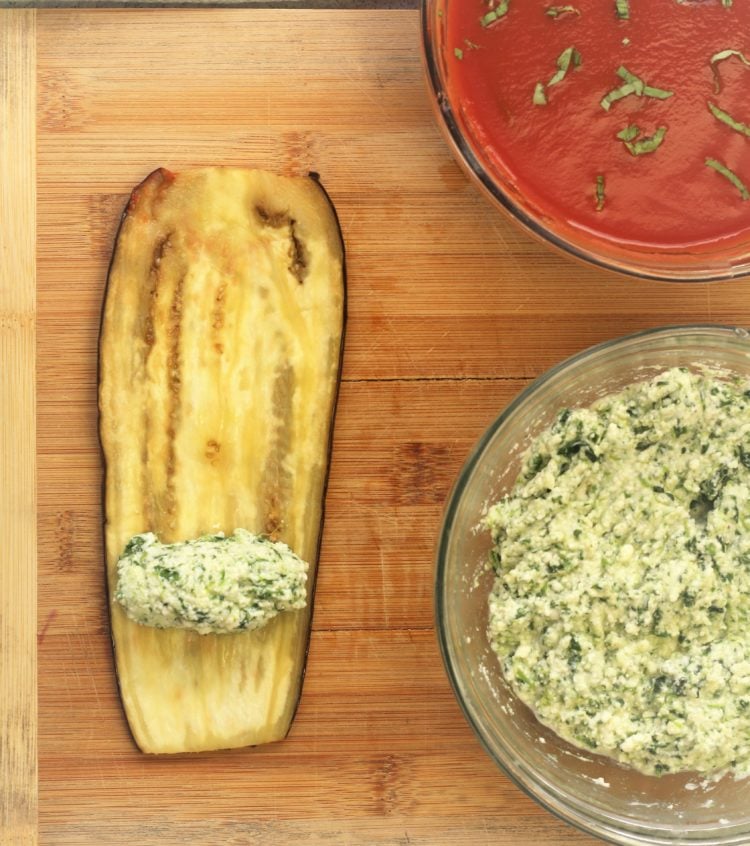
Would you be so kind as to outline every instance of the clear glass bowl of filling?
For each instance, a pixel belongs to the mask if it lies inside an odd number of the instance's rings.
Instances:
[[[562,408],[588,407],[597,399],[674,367],[709,368],[750,378],[750,335],[746,330],[715,326],[663,327],[599,345],[561,363],[532,383],[505,409],[482,436],[459,475],[448,501],[438,546],[436,573],[436,627],[446,670],[464,714],[487,752],[514,782],[548,810],[595,836],[619,844],[744,844],[750,842],[750,778],[708,778],[692,772],[652,776],[571,745],[541,723],[508,685],[488,638],[488,599],[494,576],[487,564],[492,543],[489,533],[479,525],[487,508],[511,490],[519,471],[524,451],[536,436],[551,425]]]
[[[750,56],[744,54],[736,35],[750,27],[750,7],[736,2],[629,4],[629,0],[595,3],[586,0],[570,5],[504,0],[425,0],[421,1],[423,64],[436,119],[457,161],[491,202],[530,234],[579,260],[637,277],[671,281],[706,281],[736,278],[750,273],[750,162],[746,152],[750,131],[745,106],[750,96]]]

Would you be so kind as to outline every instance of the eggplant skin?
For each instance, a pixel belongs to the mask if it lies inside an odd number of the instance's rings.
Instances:
[[[342,354],[345,317],[345,279],[343,241],[333,205],[316,178],[279,176],[258,170],[210,167],[178,173],[157,169],[133,190],[120,226],[108,276],[99,348],[99,426],[105,466],[105,539],[110,618],[119,688],[130,729],[140,750],[151,753],[193,752],[258,744],[284,738],[292,722],[304,672]],[[151,530],[167,544],[237,527],[283,541],[310,564],[307,608],[282,613],[258,631],[202,635],[191,631],[145,627],[130,620],[114,599],[117,559],[130,536]]]

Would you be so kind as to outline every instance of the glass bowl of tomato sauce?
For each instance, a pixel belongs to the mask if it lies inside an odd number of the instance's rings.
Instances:
[[[649,775],[584,747],[570,744],[539,720],[509,685],[491,643],[489,598],[493,589],[492,536],[482,521],[489,508],[512,490],[523,467],[526,449],[568,409],[587,408],[604,396],[616,394],[634,383],[648,381],[675,367],[739,376],[743,383],[750,380],[750,335],[746,329],[707,325],[658,328],[600,344],[563,361],[530,384],[495,419],[475,445],[458,476],[446,505],[436,555],[435,594],[436,631],[446,671],[465,717],[481,744],[500,769],[544,808],[590,834],[617,844],[733,846],[750,843],[750,777],[683,772]]]
[[[437,120],[457,160],[489,199],[530,234],[583,261],[637,277],[671,281],[710,281],[750,275],[750,37],[750,5],[740,0],[670,0],[655,3],[636,0],[580,0],[574,4],[513,0],[422,0],[423,62]]]

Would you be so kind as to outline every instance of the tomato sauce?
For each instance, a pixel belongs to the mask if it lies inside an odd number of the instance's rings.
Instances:
[[[629,0],[629,19],[618,18],[616,0],[577,0],[574,10],[551,17],[546,10],[568,4],[509,0],[506,13],[485,27],[480,21],[493,7],[503,9],[496,0],[446,0],[444,9],[450,99],[487,169],[502,175],[549,226],[559,220],[581,232],[624,244],[667,249],[695,249],[724,238],[728,244],[750,237],[750,201],[728,177],[705,164],[708,158],[726,167],[750,192],[750,137],[716,118],[709,109],[709,101],[741,124],[750,126],[750,68],[735,54],[712,64],[711,57],[728,50],[738,51],[750,61],[750,1],[734,0],[728,7],[719,0]],[[620,67],[662,93],[661,97],[631,94],[611,102],[608,110],[600,105],[604,96],[625,84]],[[642,140],[663,132],[663,139],[652,151],[633,156],[618,134],[636,125]],[[547,85],[558,69],[558,58],[571,47],[580,57],[580,66],[571,61],[561,82]],[[546,104],[533,103],[536,83],[542,83]],[[604,192],[597,198],[597,179]]]

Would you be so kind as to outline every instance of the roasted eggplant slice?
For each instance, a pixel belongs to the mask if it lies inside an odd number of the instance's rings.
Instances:
[[[327,196],[315,178],[286,178],[255,170],[208,168],[176,174],[158,169],[133,191],[118,234],[109,274],[100,343],[100,432],[105,462],[105,536],[111,622],[120,692],[135,741],[145,753],[189,752],[258,744],[284,738],[291,724],[302,684],[340,366],[344,320],[343,248],[336,216]],[[117,559],[130,537],[151,531],[168,544],[238,527],[283,541],[310,565],[307,608],[283,612],[257,631],[204,635],[181,629],[161,629],[133,623],[114,600]]]

